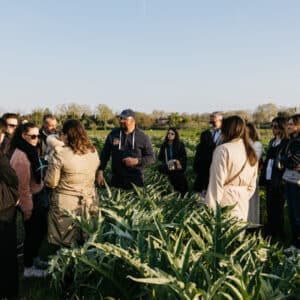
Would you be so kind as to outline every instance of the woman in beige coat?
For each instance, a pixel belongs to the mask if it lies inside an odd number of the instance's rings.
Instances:
[[[254,150],[250,143],[244,120],[237,116],[232,116],[223,120],[222,128],[223,144],[217,147],[213,155],[213,159],[210,172],[209,184],[205,200],[209,207],[215,209],[218,202],[221,206],[235,205],[230,214],[244,221],[247,221],[249,206],[249,201],[254,192],[256,186],[257,170],[257,158]]]
[[[48,159],[49,164],[45,179],[45,184],[49,187],[54,189],[51,197],[48,222],[48,239],[50,243],[63,246],[69,246],[75,242],[82,242],[83,237],[81,232],[75,225],[71,217],[64,211],[67,210],[79,216],[89,216],[91,211],[98,206],[94,183],[96,171],[99,166],[99,159],[98,154],[88,137],[86,132],[78,120],[69,119],[63,125],[61,138],[65,146],[56,148],[54,152]]]

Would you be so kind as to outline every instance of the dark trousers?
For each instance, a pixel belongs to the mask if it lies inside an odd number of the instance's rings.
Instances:
[[[188,190],[188,185],[186,177],[184,173],[178,172],[174,171],[176,172],[170,172],[168,175],[170,182],[172,185],[175,191],[176,191],[180,192],[183,197]]]
[[[18,295],[18,289],[19,285],[18,280],[18,268],[16,240],[16,220],[14,216],[13,220],[2,222],[4,221],[0,221],[0,237],[1,241],[0,250],[0,299],[7,297],[13,297]]]
[[[267,216],[267,220],[266,233],[274,237],[279,237],[283,235],[284,227],[284,200],[285,202],[284,188],[282,184],[276,186],[269,182],[266,185],[266,196]]]
[[[124,190],[128,190],[133,189],[133,184],[139,187],[143,187],[143,178],[137,176],[133,178],[134,177],[123,177],[115,175],[113,175],[111,181],[111,185],[114,187],[124,189]]]
[[[288,208],[290,224],[291,228],[292,238],[292,244],[296,247],[300,249],[300,186],[296,184],[290,183],[286,183],[286,193]]]
[[[24,245],[24,267],[31,267],[33,264],[33,259],[38,255],[41,244],[46,235],[47,229],[47,209],[41,199],[41,193],[33,196],[33,209],[31,219],[24,221],[25,234]]]

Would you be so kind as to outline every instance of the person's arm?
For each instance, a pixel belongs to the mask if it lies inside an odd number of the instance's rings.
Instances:
[[[32,194],[30,188],[31,172],[31,168],[29,160],[25,156],[17,155],[19,156],[14,156],[11,161],[11,165],[12,167],[15,171],[18,178],[19,183],[18,186],[18,191],[20,196],[19,205],[24,215],[24,220],[26,220],[30,219],[32,213],[33,205],[32,198]]]
[[[62,161],[61,152],[64,148],[58,148],[54,150],[54,152],[48,162],[48,165],[44,181],[46,186],[53,188],[57,187],[58,184],[60,180],[61,175]]]
[[[288,148],[287,154],[284,156],[282,161],[284,166],[289,169],[296,170],[296,169],[300,163],[300,138],[293,140],[290,144]]]
[[[201,154],[201,144],[199,143],[196,147],[196,151],[193,163],[193,168],[194,172],[198,174],[199,172],[200,174]]]
[[[148,136],[145,135],[145,139],[144,144],[142,151],[142,156],[138,163],[139,164],[143,166],[145,165],[149,165],[154,163],[155,161],[155,159],[152,145],[150,140]]]
[[[111,136],[109,135],[108,135],[105,141],[105,143],[101,152],[100,157],[101,164],[99,168],[99,170],[100,170],[104,171],[108,162],[109,161],[112,150]]]
[[[108,135],[106,139],[105,143],[100,155],[100,159],[101,163],[97,171],[96,176],[96,181],[99,186],[103,186],[105,184],[105,180],[103,172],[105,169],[108,161],[109,161],[112,149],[112,145],[110,135]]]
[[[18,178],[15,171],[11,166],[6,156],[5,155],[1,155],[0,160],[0,180],[4,182],[9,186],[15,189],[18,189]]]
[[[179,154],[179,165],[178,163],[179,168],[177,169],[180,169],[180,166],[183,171],[187,170],[186,169],[187,163],[187,156],[185,144],[182,142],[180,143]]]
[[[216,204],[221,202],[223,198],[224,190],[224,184],[228,176],[228,168],[227,164],[228,154],[227,150],[224,147],[220,146],[214,151],[212,163],[210,169],[209,185],[206,194],[205,201],[208,207],[215,209],[216,208]]]

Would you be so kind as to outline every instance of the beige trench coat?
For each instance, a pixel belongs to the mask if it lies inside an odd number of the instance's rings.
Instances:
[[[88,215],[91,210],[98,206],[94,183],[96,171],[100,163],[97,151],[88,153],[83,155],[74,154],[70,147],[65,146],[63,147],[58,147],[49,159],[49,163],[45,179],[45,184],[49,187],[54,189],[51,198],[50,203],[48,223],[48,240],[51,243],[67,246],[76,241],[81,240],[80,232],[72,220],[64,210],[68,210],[76,215]]]
[[[249,206],[249,201],[254,192],[256,186],[257,170],[257,164],[252,166],[247,162],[242,172],[231,182],[226,185],[226,181],[235,176],[242,168],[246,160],[246,152],[242,139],[238,139],[231,142],[220,145],[215,150],[212,163],[210,169],[209,185],[207,191],[205,201],[209,207],[215,209],[217,201],[222,206],[235,205],[230,215],[237,217],[243,221],[247,221]]]

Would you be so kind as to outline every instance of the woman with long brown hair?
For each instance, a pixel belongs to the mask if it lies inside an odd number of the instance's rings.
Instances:
[[[248,134],[244,120],[238,116],[231,116],[223,120],[221,132],[223,139],[223,144],[218,146],[215,150],[213,155],[213,159],[210,170],[209,184],[205,200],[208,206],[214,210],[218,202],[222,206],[235,205],[230,214],[244,221],[247,221],[249,206],[249,201],[255,190],[257,174],[257,159],[256,154],[249,140]]]
[[[48,231],[48,239],[50,243],[62,246],[70,246],[73,242],[82,242],[82,233],[76,227],[72,218],[63,211],[68,210],[77,215],[89,214],[90,210],[97,205],[97,200],[94,183],[96,171],[99,165],[99,159],[98,154],[81,123],[78,120],[70,119],[64,122],[62,129],[61,136],[64,146],[56,148],[52,156],[48,158],[48,167],[45,179],[45,183],[49,187],[54,189],[51,197],[48,221],[49,226]]]

